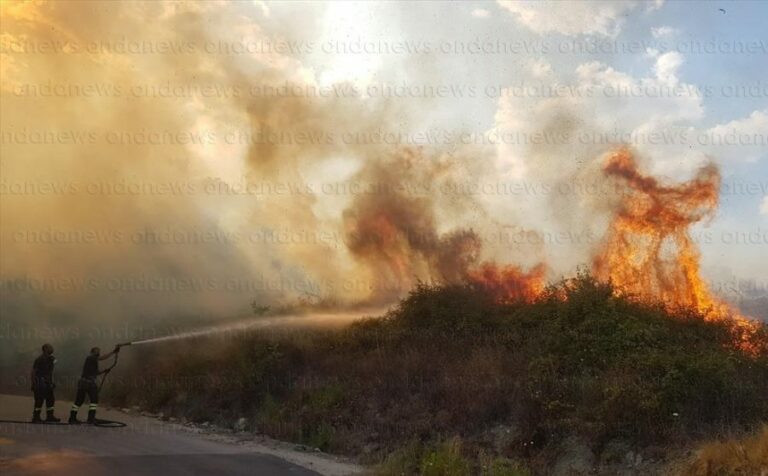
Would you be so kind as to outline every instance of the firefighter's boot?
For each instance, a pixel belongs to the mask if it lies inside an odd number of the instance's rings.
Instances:
[[[51,409],[47,409],[47,414],[45,422],[53,423],[57,423],[61,421],[60,419],[54,416],[54,412],[53,408],[49,408]]]
[[[39,409],[35,409],[33,412],[32,423],[42,423],[42,421],[40,417],[41,410]]]
[[[87,422],[89,424],[95,424],[96,422],[96,410],[94,409],[90,409],[88,413],[88,417]]]

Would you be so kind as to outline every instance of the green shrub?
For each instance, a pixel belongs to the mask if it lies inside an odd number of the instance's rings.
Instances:
[[[457,438],[453,439],[438,446],[435,450],[427,452],[422,458],[420,464],[420,476],[466,476],[470,475],[470,463],[461,453],[461,441]]]
[[[506,458],[498,457],[491,460],[483,466],[481,474],[483,476],[531,476],[531,472],[522,464],[516,461]]]
[[[418,474],[421,456],[423,449],[421,445],[415,441],[411,442],[396,450],[388,454],[381,463],[376,465],[372,473],[377,476],[406,476]]]

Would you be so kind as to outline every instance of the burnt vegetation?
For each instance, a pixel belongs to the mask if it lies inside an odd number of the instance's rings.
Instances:
[[[612,287],[585,274],[549,287],[533,302],[500,302],[478,285],[418,286],[383,318],[371,318],[340,329],[283,330],[217,341],[202,338],[136,354],[133,369],[115,382],[109,393],[113,404],[139,406],[169,415],[228,425],[246,416],[250,430],[355,457],[366,463],[384,463],[398,474],[442,474],[426,471],[442,464],[464,468],[471,474],[526,474],[516,462],[543,469],[560,443],[575,436],[589,443],[596,455],[619,439],[640,447],[673,445],[734,431],[756,429],[768,417],[768,332],[762,324],[751,337],[751,351],[744,351],[745,330],[729,320],[707,321],[694,309],[671,310],[659,303],[641,302],[617,296]]]

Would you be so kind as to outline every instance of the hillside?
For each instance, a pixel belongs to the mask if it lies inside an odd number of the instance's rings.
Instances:
[[[249,430],[358,458],[362,463],[379,464],[381,474],[563,474],[588,465],[616,475],[616,466],[652,474],[695,442],[757,429],[768,419],[768,334],[764,325],[751,338],[750,352],[743,351],[743,332],[729,321],[706,322],[696,311],[682,309],[672,312],[657,303],[643,303],[617,297],[611,287],[583,275],[551,287],[533,302],[498,302],[480,286],[420,286],[384,317],[372,318],[341,329],[288,330],[226,339],[197,339],[133,350],[131,361],[109,385],[108,398],[116,405],[132,405],[197,422],[207,421],[230,427],[243,416]]]

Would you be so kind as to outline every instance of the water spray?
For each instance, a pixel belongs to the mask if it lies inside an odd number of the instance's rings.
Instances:
[[[128,346],[163,342],[194,338],[230,332],[239,332],[252,330],[273,325],[296,325],[313,323],[317,324],[351,322],[359,319],[367,315],[378,315],[384,312],[384,308],[372,308],[364,310],[339,312],[325,312],[306,314],[279,315],[268,317],[254,317],[219,325],[210,326],[169,335],[154,337],[118,344],[117,348]]]

